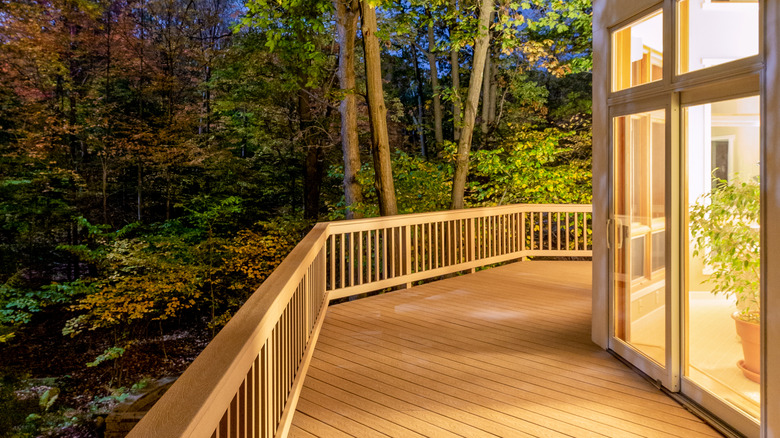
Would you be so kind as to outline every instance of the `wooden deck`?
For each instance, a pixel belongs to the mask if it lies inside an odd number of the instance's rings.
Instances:
[[[332,306],[327,315],[299,401],[290,436],[297,437],[384,436],[401,437],[562,436],[585,437],[593,436],[696,437],[721,435],[590,341],[591,266],[589,262],[522,262],[419,286],[411,289]]]

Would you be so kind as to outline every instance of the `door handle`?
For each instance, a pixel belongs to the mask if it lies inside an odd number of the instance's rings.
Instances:
[[[612,244],[612,237],[613,233],[612,226],[613,221],[612,218],[608,218],[606,222],[607,234],[608,232],[607,239],[607,248],[611,250]]]
[[[616,228],[617,241],[616,242],[616,249],[622,249],[624,241],[626,226],[621,225],[617,225]]]

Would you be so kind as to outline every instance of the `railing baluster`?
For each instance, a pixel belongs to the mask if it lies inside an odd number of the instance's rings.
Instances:
[[[438,228],[439,222],[432,222],[433,234],[433,268],[435,269],[439,267],[439,254],[438,247],[439,249],[438,236]]]
[[[477,220],[477,226],[476,233],[478,240],[476,249],[476,253],[479,260],[484,259],[487,255],[486,249],[487,249],[486,223],[487,217],[479,217]]]
[[[397,277],[396,268],[397,241],[396,236],[396,228],[394,227],[389,230],[388,236],[389,240],[388,246],[389,260],[388,259],[389,266],[389,270],[388,270],[390,278],[394,278]]]
[[[245,396],[246,386],[244,382],[240,387],[237,395],[238,401],[237,400],[236,425],[236,429],[238,438],[246,438],[245,422],[245,418],[246,402]]]
[[[574,213],[574,229],[575,235],[574,233],[575,245],[575,250],[580,248],[579,247],[579,236],[578,213]]]
[[[505,244],[506,254],[510,254],[514,252],[513,249],[513,214],[506,214],[505,217]]]
[[[511,237],[510,233],[511,229],[510,224],[510,215],[502,215],[502,219],[503,223],[501,232],[503,236],[503,254],[507,254],[511,252],[510,247],[510,237]]]
[[[450,266],[452,263],[451,257],[452,241],[450,234],[451,230],[451,221],[446,221],[442,223],[443,231],[443,247],[442,249],[444,253],[444,266]]]
[[[496,216],[492,214],[489,218],[489,234],[490,238],[489,253],[489,257],[494,257],[496,254],[496,229],[495,224]]]
[[[328,278],[330,281],[330,288],[328,288],[327,279],[326,282],[326,291],[328,291],[336,289],[337,273],[336,246],[336,237],[332,236],[330,243],[329,248],[323,248],[325,254],[326,272],[330,267],[330,275]],[[329,258],[328,251],[331,253]]]
[[[457,264],[456,251],[456,238],[455,234],[456,220],[449,220],[449,239],[450,245],[449,249],[450,259],[450,265],[454,265]]]
[[[456,233],[457,249],[456,262],[459,264],[464,262],[463,253],[463,233],[464,221],[459,219],[457,221]]]
[[[497,256],[503,254],[503,231],[502,233],[503,220],[502,215],[495,215],[495,230],[496,250],[494,255]]]
[[[382,241],[381,239],[382,245],[382,280],[388,280],[387,271],[387,228],[382,228]]]
[[[365,262],[365,282],[369,284],[372,280],[372,256],[373,252],[372,247],[372,230],[367,230],[365,233],[365,254],[364,258]]]
[[[507,255],[513,252],[513,215],[508,213],[505,217],[505,249]]]
[[[253,361],[246,378],[245,396],[247,401],[246,406],[246,416],[245,427],[247,436],[252,438],[256,437],[255,427],[254,429],[256,411],[255,406],[255,390],[256,386],[255,373],[255,361]]]

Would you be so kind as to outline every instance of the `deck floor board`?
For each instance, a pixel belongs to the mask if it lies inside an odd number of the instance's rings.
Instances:
[[[481,436],[536,437],[704,437],[721,435],[590,341],[590,262],[531,262],[512,264],[329,307],[293,422],[290,436],[476,437]]]

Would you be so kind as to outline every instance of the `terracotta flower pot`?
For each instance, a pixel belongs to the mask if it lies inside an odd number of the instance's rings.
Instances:
[[[739,313],[734,313],[731,317],[735,320],[737,333],[741,339],[742,346],[743,350],[744,360],[739,360],[737,364],[747,378],[755,382],[760,383],[760,356],[761,352],[760,339],[760,324],[745,321],[739,318]]]

